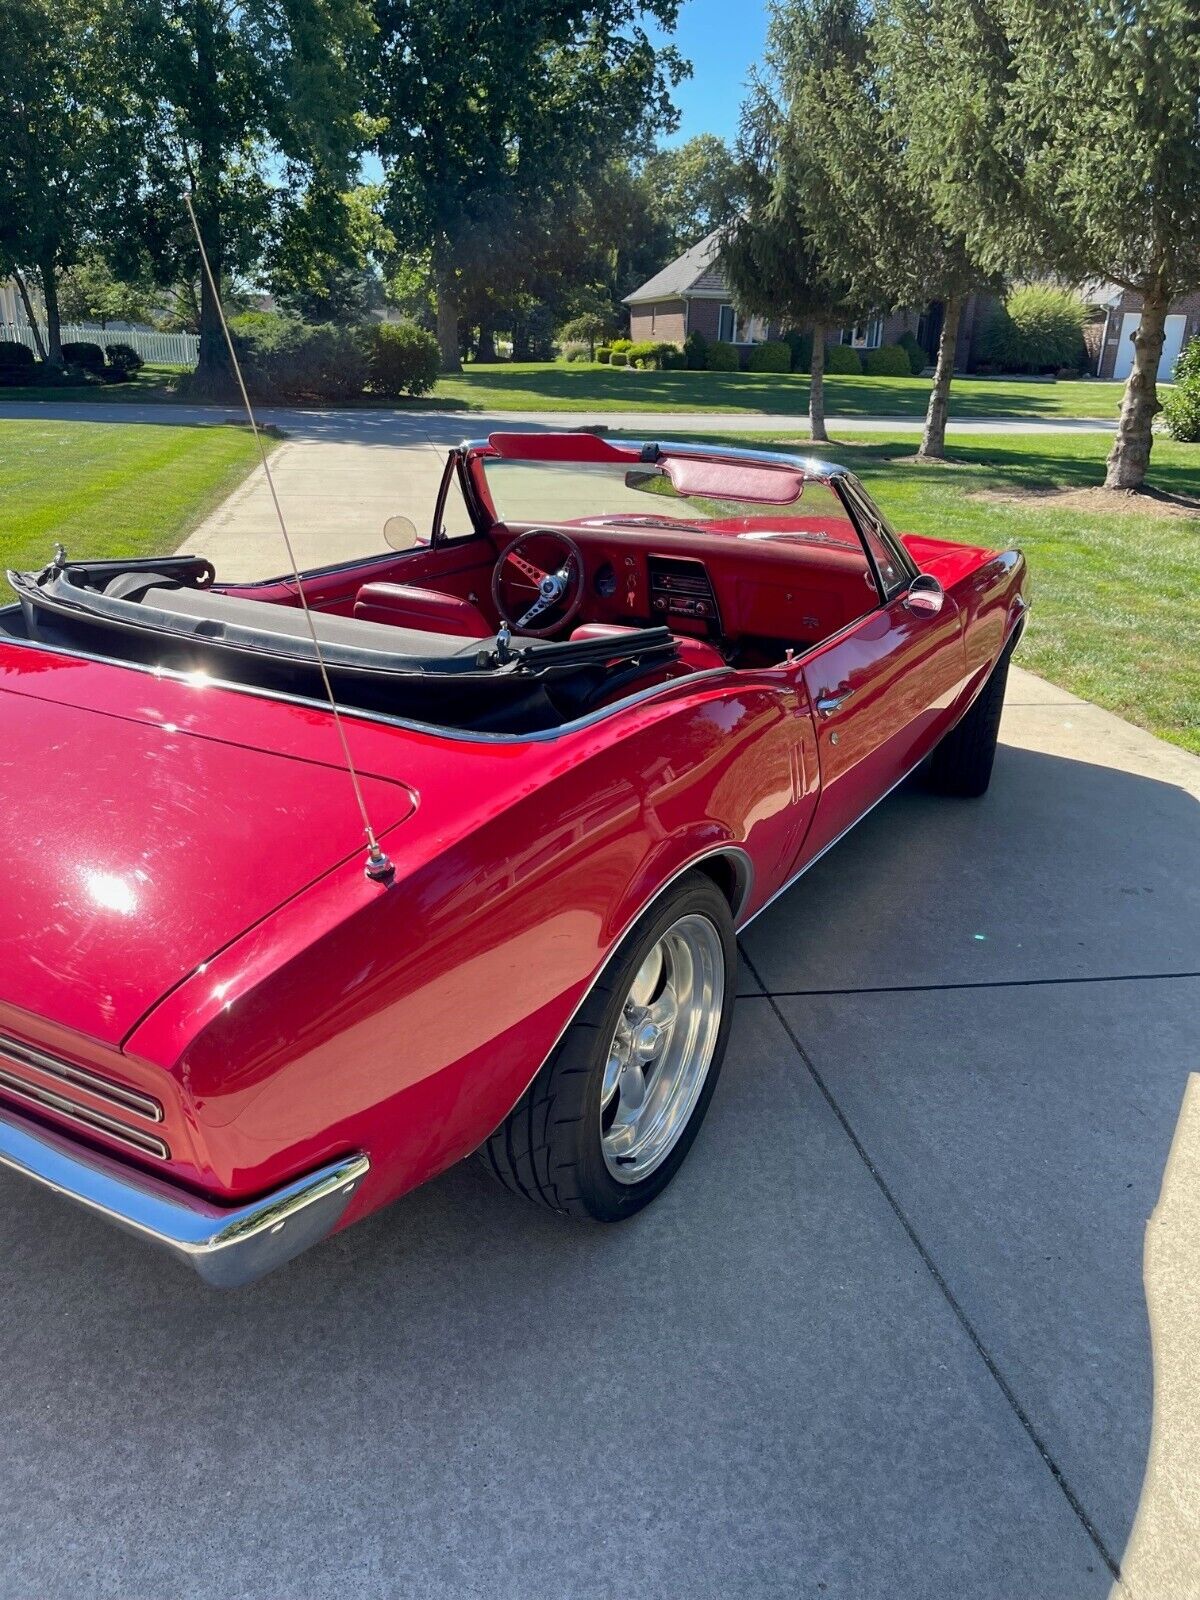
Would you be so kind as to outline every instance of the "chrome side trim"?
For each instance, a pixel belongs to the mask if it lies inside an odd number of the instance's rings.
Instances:
[[[96,1073],[0,1033],[0,1060],[6,1060],[14,1065],[29,1066],[49,1076],[81,1088],[119,1108],[156,1123],[163,1121],[163,1108],[157,1100],[150,1096],[126,1087]]]
[[[330,1233],[343,1214],[353,1191],[370,1169],[366,1154],[347,1156],[250,1203],[226,1208],[190,1195],[153,1175],[136,1173],[112,1159],[84,1149],[7,1109],[0,1110],[0,1166],[7,1166],[124,1229],[161,1246],[191,1265],[208,1285],[226,1288],[247,1284],[289,1260]]]

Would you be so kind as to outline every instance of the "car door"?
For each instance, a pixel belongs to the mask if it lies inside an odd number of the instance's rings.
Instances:
[[[929,753],[947,729],[968,674],[959,606],[929,579],[916,578],[906,556],[902,563],[896,545],[886,545],[878,529],[859,521],[885,598],[879,607],[807,654],[800,663],[816,729],[821,792],[813,822],[803,845],[803,858],[811,859],[855,823]],[[936,591],[935,610],[919,591],[923,584]]]

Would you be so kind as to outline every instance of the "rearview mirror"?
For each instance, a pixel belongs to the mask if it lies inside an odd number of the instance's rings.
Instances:
[[[414,548],[421,542],[416,525],[411,518],[401,515],[394,515],[385,522],[383,532],[385,542],[395,551],[404,552]]]
[[[659,470],[636,467],[626,471],[624,481],[626,488],[651,493],[664,492],[658,487],[662,482],[664,476]]]
[[[914,577],[905,596],[904,604],[913,613],[921,615],[938,615],[943,608],[945,596],[942,586],[937,578],[930,574],[921,573]]]

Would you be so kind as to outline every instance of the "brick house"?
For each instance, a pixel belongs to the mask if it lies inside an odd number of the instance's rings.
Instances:
[[[630,312],[630,336],[634,341],[659,340],[682,344],[688,333],[696,330],[709,340],[722,339],[747,352],[754,344],[780,337],[784,329],[760,317],[741,314],[716,262],[720,236],[715,231],[694,245],[623,299]],[[876,314],[851,327],[827,331],[827,343],[843,343],[864,351],[895,343],[905,331],[913,332],[933,363],[941,327],[941,305],[937,302],[923,309],[907,308]],[[966,368],[975,327],[982,324],[987,296],[971,296],[965,307],[958,352],[958,367]]]
[[[1109,283],[1088,292],[1087,297],[1102,307],[1104,313],[1095,364],[1096,376],[1105,379],[1125,380],[1131,370],[1134,352],[1131,338],[1140,323],[1142,296]],[[1166,320],[1164,343],[1157,376],[1160,382],[1170,381],[1180,352],[1191,338],[1200,336],[1200,288],[1171,302]]]

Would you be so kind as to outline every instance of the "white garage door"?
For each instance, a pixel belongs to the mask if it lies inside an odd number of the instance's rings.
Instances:
[[[1165,321],[1164,342],[1157,375],[1158,382],[1167,382],[1171,380],[1176,362],[1182,349],[1187,320],[1185,314],[1168,315]],[[1134,351],[1131,337],[1140,325],[1140,313],[1127,313],[1123,315],[1114,370],[1114,378],[1124,381],[1132,369]]]

